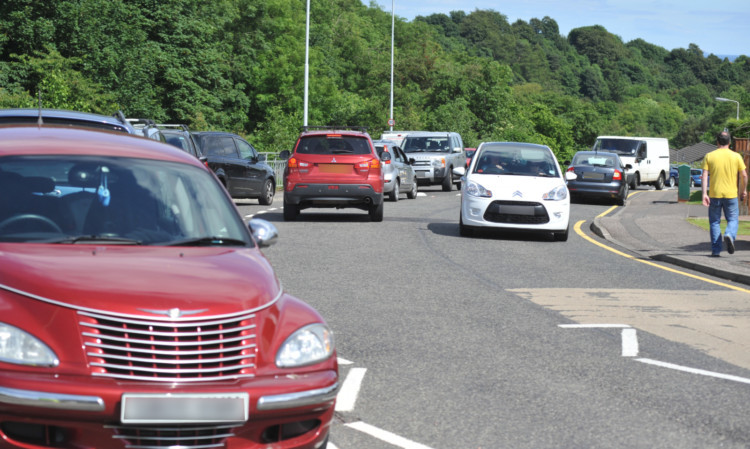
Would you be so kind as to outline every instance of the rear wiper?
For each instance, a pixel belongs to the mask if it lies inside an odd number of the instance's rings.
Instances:
[[[247,242],[237,239],[227,238],[215,236],[208,236],[204,237],[192,238],[168,242],[164,243],[164,246],[246,246]]]
[[[330,151],[334,154],[349,154],[353,153],[353,150],[349,149],[337,149]]]
[[[142,241],[126,238],[109,236],[91,235],[83,235],[79,236],[70,237],[52,242],[52,243],[67,244],[80,244],[103,243],[110,244],[133,245],[141,245]]]

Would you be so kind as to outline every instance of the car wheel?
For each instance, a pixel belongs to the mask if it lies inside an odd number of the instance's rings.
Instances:
[[[395,202],[399,201],[400,189],[400,183],[398,179],[396,179],[393,188],[391,192],[389,192],[389,200]]]
[[[260,205],[271,205],[274,199],[275,187],[273,181],[269,179],[265,181],[262,193],[259,199]]]
[[[695,181],[692,179],[691,179],[689,184],[691,188],[695,186]]]
[[[617,205],[622,206],[624,206],[629,193],[629,189],[627,184],[626,183],[623,189],[623,193],[622,196],[617,199]]]
[[[412,188],[407,194],[407,198],[410,199],[414,199],[417,197],[418,191],[418,185],[417,180],[415,177],[413,180]]]
[[[452,191],[453,185],[452,176],[451,171],[452,173],[452,168],[449,168],[448,173],[442,182],[442,190],[448,192]]]
[[[299,207],[296,205],[290,204],[284,203],[283,211],[284,221],[292,221],[296,220],[296,219],[299,214]]]
[[[374,222],[382,222],[384,213],[384,204],[382,201],[377,205],[372,205],[369,210],[370,220]]]
[[[674,176],[670,176],[668,184],[669,187],[673,187],[677,184],[676,179]]]
[[[635,191],[640,184],[640,177],[639,173],[635,173],[631,178],[630,189]]]
[[[471,237],[474,235],[474,231],[472,227],[463,224],[462,215],[460,215],[459,220],[459,234],[463,237]]]
[[[554,232],[553,234],[554,240],[564,242],[568,240],[569,229],[566,229],[566,230],[558,232]]]
[[[665,186],[665,183],[664,174],[660,174],[655,185],[656,190],[663,190]]]

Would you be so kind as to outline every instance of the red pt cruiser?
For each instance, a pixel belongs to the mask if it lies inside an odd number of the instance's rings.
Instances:
[[[209,169],[187,153],[157,141],[115,133],[43,125],[0,127],[0,429],[0,447],[25,448],[272,448],[325,448],[340,380],[331,332],[319,314],[308,304],[284,292],[261,248],[276,238],[274,225],[257,219],[245,224],[231,200]]]

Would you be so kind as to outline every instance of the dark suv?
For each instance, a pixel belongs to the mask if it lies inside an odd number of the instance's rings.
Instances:
[[[198,144],[201,155],[206,159],[206,164],[211,168],[233,198],[257,198],[262,206],[272,204],[275,192],[275,176],[274,171],[266,162],[266,156],[261,154],[248,142],[236,134],[225,132],[208,131],[191,133]]]
[[[325,208],[356,208],[368,211],[371,221],[379,222],[383,220],[383,197],[384,177],[381,160],[376,152],[370,137],[364,128],[356,128],[304,127],[291,154],[288,150],[281,151],[280,158],[287,159],[287,166],[284,172],[284,220],[294,220],[302,209],[314,207]]]

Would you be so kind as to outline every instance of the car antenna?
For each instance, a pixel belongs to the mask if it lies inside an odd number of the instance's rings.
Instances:
[[[42,113],[42,108],[41,91],[38,91],[38,119],[37,123],[40,128],[43,124]]]

